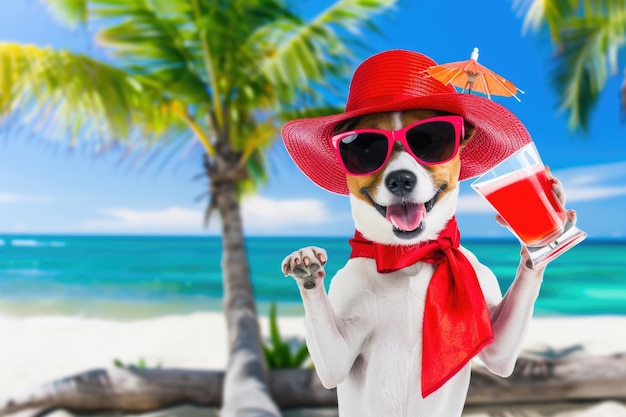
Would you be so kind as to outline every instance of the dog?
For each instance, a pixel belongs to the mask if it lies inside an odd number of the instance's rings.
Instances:
[[[522,249],[515,279],[504,297],[493,273],[468,250],[459,245],[455,219],[460,180],[466,178],[472,140],[488,141],[481,121],[471,110],[463,116],[454,113],[448,96],[483,106],[503,112],[498,105],[454,95],[454,91],[442,89],[431,80],[423,79],[422,83],[432,87],[432,92],[413,94],[402,100],[350,110],[350,100],[361,91],[358,82],[376,82],[374,73],[387,80],[389,63],[397,58],[405,63],[399,66],[412,76],[422,73],[430,58],[408,51],[391,51],[374,57],[361,66],[362,78],[358,68],[353,79],[347,109],[343,116],[297,122],[283,128],[283,138],[294,161],[312,180],[328,190],[349,195],[356,234],[351,241],[353,255],[333,277],[327,294],[324,285],[327,254],[324,249],[312,246],[296,250],[285,258],[281,266],[284,275],[293,277],[297,283],[305,311],[306,341],[318,376],[326,388],[337,388],[339,415],[343,417],[409,416],[414,417],[452,417],[461,415],[469,385],[471,360],[476,354],[491,372],[504,377],[511,374],[530,323],[545,268],[533,269],[526,251]],[[434,281],[448,283],[457,270],[451,266],[457,261],[474,273],[437,299]],[[373,135],[382,132],[390,139],[376,136],[388,148],[364,147],[350,155],[357,134]],[[433,128],[435,137],[442,125],[455,136],[453,150],[428,142]],[[435,244],[435,255],[413,262],[405,262],[411,248],[418,248]],[[378,259],[369,254],[370,247],[393,248]],[[565,199],[561,184],[553,178],[553,190],[562,203]],[[301,133],[316,123],[320,126],[315,135]],[[385,264],[390,256],[400,263],[390,270]],[[518,146],[530,139],[520,129]],[[316,154],[310,141],[325,143]],[[372,103],[379,103],[391,95],[382,93]],[[486,165],[492,165],[505,157],[507,150]],[[453,313],[438,316],[437,309],[451,309]],[[471,318],[456,320],[471,310]],[[456,310],[458,305],[472,303],[470,307]],[[334,164],[341,169],[333,171],[330,167]],[[442,261],[452,273],[445,272]],[[428,103],[439,108],[425,108]]]

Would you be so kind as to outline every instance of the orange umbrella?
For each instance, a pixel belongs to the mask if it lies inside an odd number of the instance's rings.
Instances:
[[[474,48],[469,60],[449,63],[429,67],[428,72],[429,75],[447,85],[451,83],[455,86],[462,88],[464,93],[467,89],[468,94],[474,91],[485,94],[489,98],[493,95],[512,96],[519,101],[521,100],[515,95],[518,91],[523,94],[524,92],[516,87],[514,84],[477,62],[478,58],[478,48]]]

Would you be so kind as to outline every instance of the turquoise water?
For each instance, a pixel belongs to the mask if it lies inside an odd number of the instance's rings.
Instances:
[[[221,309],[222,290],[220,269],[221,242],[218,237],[8,236],[0,235],[0,314],[18,315],[55,314],[129,318]],[[546,272],[536,310],[536,316],[559,315],[626,314],[626,242],[587,240],[550,264]],[[281,274],[280,264],[285,255],[303,246],[316,245],[326,248],[330,257],[327,271],[330,276],[345,263],[350,252],[346,238],[273,238],[251,237],[246,240],[255,294],[261,313],[265,312],[269,302],[278,301],[280,314],[301,314],[302,310],[298,291],[294,282]],[[510,284],[519,260],[519,244],[514,241],[467,240],[462,243],[497,274],[504,293]]]

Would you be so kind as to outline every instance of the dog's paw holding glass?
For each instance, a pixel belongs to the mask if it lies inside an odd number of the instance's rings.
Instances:
[[[337,387],[340,417],[460,417],[469,385],[472,358],[478,356],[490,371],[501,376],[510,376],[530,322],[545,268],[528,268],[523,253],[514,279],[504,297],[494,273],[461,244],[455,216],[460,181],[481,176],[532,141],[523,124],[504,107],[482,96],[462,94],[427,75],[427,69],[436,63],[422,54],[401,50],[379,53],[361,64],[353,76],[345,112],[337,115],[294,120],[283,126],[282,137],[293,161],[312,181],[328,191],[349,196],[355,228],[350,259],[331,279],[328,294],[322,284],[327,254],[323,249],[312,247],[299,250],[286,257],[281,266],[282,272],[297,279],[305,311],[306,340],[317,373],[325,388]],[[555,182],[554,193],[564,202],[564,194]]]

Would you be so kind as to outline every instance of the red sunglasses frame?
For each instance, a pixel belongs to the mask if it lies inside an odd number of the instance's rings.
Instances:
[[[394,141],[399,141],[410,155],[421,164],[428,165],[435,165],[442,164],[451,160],[457,155],[459,151],[461,138],[464,136],[464,120],[462,116],[456,115],[444,115],[423,119],[394,131],[368,128],[351,130],[334,135],[331,139],[331,144],[335,151],[336,157],[344,171],[348,174],[355,176],[362,176],[374,174],[379,171],[384,167],[392,153]],[[343,161],[339,147],[339,142],[347,137],[360,133],[376,133],[382,135],[388,139],[387,155],[379,168],[370,172],[364,173],[354,173],[348,170]],[[421,159],[415,155],[408,144],[406,137],[407,132],[413,128],[424,124],[443,121],[449,123],[455,128],[455,147],[453,152],[450,157],[442,161],[430,162]]]

